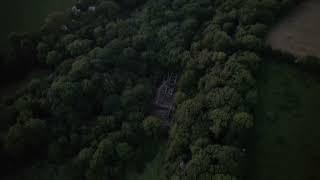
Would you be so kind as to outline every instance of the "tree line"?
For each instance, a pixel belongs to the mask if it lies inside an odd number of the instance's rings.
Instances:
[[[2,98],[0,109],[1,124],[0,155],[4,172],[2,176],[7,179],[88,179],[124,179],[128,172],[143,167],[145,156],[145,143],[168,138],[167,152],[163,165],[167,179],[210,177],[231,179],[244,177],[244,162],[246,158],[245,141],[247,132],[254,124],[253,109],[257,102],[257,93],[256,74],[263,59],[265,50],[264,38],[271,25],[275,23],[281,13],[295,4],[294,0],[136,0],[80,0],[75,7],[80,10],[78,14],[70,9],[65,12],[56,12],[49,15],[40,31],[34,34],[12,34],[10,53],[2,57],[1,68],[9,71],[2,71],[4,77],[21,77],[20,70],[31,71],[35,65],[50,70],[49,74],[38,79],[34,79],[15,96]],[[160,77],[165,72],[174,72],[180,74],[175,100],[176,110],[174,117],[175,123],[169,132],[161,126],[161,119],[150,115],[151,105]],[[95,6],[95,10],[88,9]]]

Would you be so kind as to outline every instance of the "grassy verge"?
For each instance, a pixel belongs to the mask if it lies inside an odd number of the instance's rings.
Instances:
[[[289,180],[314,179],[320,179],[320,175],[318,172],[318,165],[320,162],[320,145],[319,141],[320,135],[320,113],[319,109],[320,105],[320,76],[315,76],[303,71],[292,65],[286,63],[276,62],[266,62],[261,70],[259,84],[259,104],[256,110],[256,114],[257,118],[255,127],[253,131],[253,137],[249,154],[251,154],[249,169],[250,179],[259,180],[269,179],[278,180],[291,179]]]

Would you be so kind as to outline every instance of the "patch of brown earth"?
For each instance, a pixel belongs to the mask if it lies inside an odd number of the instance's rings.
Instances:
[[[292,14],[291,14],[282,21],[272,30],[267,39],[268,44],[269,44],[275,49],[279,49],[293,54],[298,56],[302,56],[311,55],[320,57],[320,0],[310,0],[303,3],[296,8]]]

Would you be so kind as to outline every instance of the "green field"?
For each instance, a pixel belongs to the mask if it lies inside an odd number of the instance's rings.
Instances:
[[[320,125],[320,113],[319,109],[320,105],[320,78],[305,72],[292,65],[281,63],[270,62],[263,64],[259,82],[260,90],[259,104],[257,108],[257,116],[256,125],[253,131],[251,148],[249,150],[250,157],[249,168],[250,179],[255,180],[307,180],[320,179],[319,167],[320,159],[320,133],[319,129]]]
[[[126,180],[164,180],[165,178],[164,173],[165,171],[163,165],[165,157],[166,148],[165,144],[164,144],[159,147],[158,152],[154,158],[146,164],[146,165],[143,171],[140,173],[134,172],[136,173],[129,173],[126,178]]]
[[[66,8],[71,6],[76,0],[29,0],[25,1],[17,0],[6,0],[1,3],[0,19],[1,23],[0,38],[0,46],[5,45],[7,37],[10,32],[30,32],[39,30],[44,21],[45,17],[51,12],[64,10]]]

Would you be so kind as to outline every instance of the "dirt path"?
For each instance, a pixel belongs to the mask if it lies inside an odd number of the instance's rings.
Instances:
[[[303,3],[292,12],[294,13],[291,14],[282,21],[272,30],[267,39],[267,41],[274,49],[278,49],[286,51],[299,56],[311,55],[320,57],[320,0],[310,0]]]

